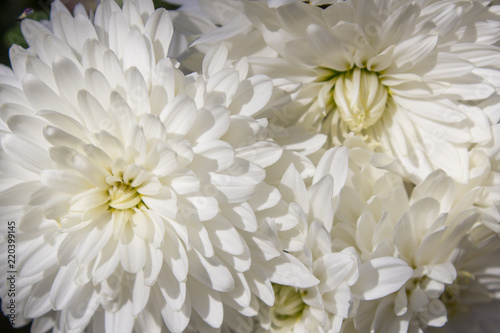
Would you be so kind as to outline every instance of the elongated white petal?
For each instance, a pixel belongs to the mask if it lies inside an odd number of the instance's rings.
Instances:
[[[134,317],[133,316],[132,303],[133,302],[129,301],[121,307],[118,311],[114,312],[105,312],[105,328],[106,332],[111,332],[115,333],[122,332],[126,333],[128,332],[132,332],[133,328]]]
[[[205,287],[201,284],[194,280],[188,280],[188,287],[192,293],[199,295],[197,298],[197,302],[192,303],[193,308],[209,325],[215,328],[220,327],[222,323],[224,314],[223,308],[220,299],[219,293]]]
[[[158,282],[158,286],[167,304],[172,311],[180,311],[184,304],[186,297],[186,283],[184,282],[179,283],[174,279],[176,279],[170,270],[165,268],[160,271]]]
[[[298,260],[294,257],[286,253],[276,258],[270,263],[266,263],[266,268],[274,271],[271,280],[276,283],[294,286],[300,288],[305,288],[310,287],[319,283],[319,280]]]
[[[359,272],[359,278],[355,285],[352,288],[353,294],[363,300],[371,300],[381,298],[394,292],[400,289],[413,274],[413,269],[400,259],[389,257],[384,257],[382,258],[373,259],[361,265]]]
[[[52,306],[56,309],[63,309],[74,301],[74,297],[82,288],[82,286],[78,286],[74,281],[76,272],[77,272],[75,264],[65,267],[61,267],[53,283],[50,293],[50,299]]]
[[[202,284],[217,291],[229,291],[233,289],[234,285],[234,281],[228,269],[214,258],[205,258],[203,257],[195,251],[189,251],[188,254],[190,269],[190,275],[197,279]]]

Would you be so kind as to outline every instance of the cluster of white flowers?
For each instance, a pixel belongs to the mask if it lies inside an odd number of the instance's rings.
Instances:
[[[497,332],[500,322],[500,30],[500,7],[485,0],[353,0],[337,1],[261,0],[175,0],[176,10],[155,9],[152,0],[103,1],[90,13],[80,4],[71,13],[60,0],[53,1],[49,21],[22,20],[21,29],[29,47],[11,46],[11,67],[0,65],[0,247],[0,294],[4,314],[13,314],[17,328],[32,322],[31,332],[131,333],[230,332],[322,333]]]

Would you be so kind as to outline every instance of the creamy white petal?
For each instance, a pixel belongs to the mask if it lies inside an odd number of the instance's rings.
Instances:
[[[232,225],[229,220],[222,217],[216,217],[209,222],[205,224],[205,227],[209,233],[212,244],[227,253],[237,256],[243,254],[245,247],[243,239]]]
[[[274,259],[271,265],[266,263],[265,267],[273,271],[271,280],[275,283],[294,286],[300,288],[305,288],[310,287],[319,283],[319,280],[296,258],[284,252],[281,256]]]
[[[234,285],[234,281],[228,269],[219,262],[216,257],[210,258],[205,258],[195,251],[194,250],[188,252],[190,275],[204,285],[217,291],[229,291],[233,289]]]
[[[168,12],[164,10],[159,10],[152,13],[151,12],[151,16],[149,16],[145,25],[145,34],[149,36],[153,46],[154,55],[157,60],[165,58],[167,56],[171,40],[173,33],[173,27]],[[146,4],[151,4],[149,1],[145,1]]]
[[[61,309],[72,303],[74,301],[75,295],[81,291],[82,287],[77,285],[74,280],[76,272],[76,264],[71,264],[65,267],[61,267],[53,283],[52,287],[50,291],[50,300],[53,308],[57,309]]]
[[[119,243],[118,248],[120,256],[120,262],[123,268],[126,272],[133,273],[137,273],[142,270],[145,264],[146,260],[146,245],[144,241],[135,235],[127,235],[127,239],[122,238]],[[125,229],[128,233],[132,233],[132,231],[125,227]]]
[[[364,300],[371,300],[381,298],[394,292],[401,288],[413,274],[413,269],[400,259],[389,257],[373,259],[361,265],[359,273],[359,278],[355,285],[352,288],[353,294]]]
[[[188,280],[188,287],[192,293],[199,295],[197,298],[197,302],[193,302],[193,309],[211,326],[215,328],[220,327],[222,323],[224,314],[223,308],[220,299],[219,292],[208,289],[201,284],[195,280]]]
[[[165,236],[165,247],[163,248],[164,254],[164,261],[168,264],[174,275],[179,282],[185,281],[188,271],[188,259],[185,248],[180,242],[176,235],[171,229],[167,228]]]
[[[117,311],[115,312],[110,312],[106,311],[104,315],[105,317],[105,328],[106,332],[111,332],[116,333],[121,332],[125,333],[128,332],[132,332],[134,319],[132,307],[132,303],[133,302],[129,301]]]
[[[176,279],[172,273],[169,269],[163,268],[160,272],[158,278],[158,287],[160,290],[167,303],[167,306],[173,311],[180,311],[185,303],[186,297],[186,284],[187,283],[183,282],[179,284]]]
[[[321,59],[325,65],[335,70],[342,71],[346,70],[352,67],[353,61],[349,56],[345,49],[342,49],[342,45],[338,39],[323,28],[316,24],[312,24],[308,26],[306,31],[308,39],[307,40],[310,46],[313,50]]]
[[[179,311],[175,311],[171,310],[169,306],[162,300],[157,300],[158,304],[161,309],[161,313],[164,321],[168,329],[175,333],[180,333],[184,331],[188,324],[191,314],[191,306],[190,301],[186,301],[186,303],[183,308]],[[156,295],[157,299],[161,298],[157,293]]]

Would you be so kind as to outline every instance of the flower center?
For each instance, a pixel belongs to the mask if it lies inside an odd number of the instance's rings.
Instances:
[[[466,271],[457,271],[457,277],[453,283],[445,286],[445,290],[439,299],[445,304],[448,312],[448,318],[451,318],[460,312],[467,312],[467,307],[464,303],[459,300],[459,298],[463,291],[468,288],[469,283],[474,280],[474,276],[470,273]]]
[[[273,286],[275,297],[275,302],[271,310],[271,321],[272,325],[275,329],[279,329],[293,326],[301,317],[304,310],[307,306],[302,299],[302,295],[297,288],[293,287],[276,284],[273,284]]]
[[[110,197],[110,201],[109,206],[115,209],[124,210],[132,208],[138,205],[142,200],[140,195],[134,187],[127,185],[123,183],[117,183],[111,187],[108,191]]]
[[[351,131],[356,132],[366,129],[375,124],[381,118],[386,107],[388,96],[388,90],[380,81],[377,73],[362,69],[356,67],[349,71],[340,74],[333,89],[333,98],[342,121],[347,124]]]

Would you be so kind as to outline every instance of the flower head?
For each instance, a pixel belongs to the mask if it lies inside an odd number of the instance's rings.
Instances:
[[[369,153],[366,148],[352,147],[350,151],[350,169],[346,184],[340,193],[338,210],[336,211],[332,233],[336,238],[333,244],[333,250],[351,246],[356,248],[362,263],[382,257],[391,256],[403,260],[413,271],[411,278],[399,289],[382,297],[377,296],[368,300],[364,295],[353,318],[355,330],[392,332],[409,331],[421,331],[429,327],[442,327],[450,320],[470,307],[471,302],[488,303],[499,297],[494,286],[499,280],[496,263],[472,265],[477,258],[487,261],[498,253],[498,235],[488,228],[488,214],[481,209],[483,187],[472,184],[465,186],[456,182],[440,170],[432,173],[419,185],[405,184],[400,176],[377,168],[369,163],[382,164],[386,157]],[[352,290],[355,295],[358,291],[355,286]],[[371,278],[360,273],[366,280]],[[474,293],[478,298],[469,298]]]
[[[274,282],[286,283],[276,272],[276,267],[287,270],[292,285],[307,287],[318,282],[300,263],[290,261],[261,231],[255,216],[260,206],[271,207],[276,203],[271,186],[265,183],[265,168],[277,161],[284,150],[267,137],[267,120],[257,119],[258,114],[287,102],[294,85],[284,81],[274,81],[263,75],[249,77],[245,60],[233,65],[227,61],[225,47],[214,48],[204,59],[203,74],[183,75],[176,61],[167,57],[173,31],[168,11],[154,9],[152,1],[125,1],[122,9],[114,1],[103,1],[91,20],[80,5],[72,15],[58,0],[53,3],[50,22],[23,21],[22,29],[30,47],[26,50],[14,45],[11,50],[12,70],[2,67],[0,116],[7,129],[0,134],[1,180],[0,201],[8,218],[19,221],[19,281],[23,281],[19,310],[27,318],[36,318],[34,326],[65,331],[82,330],[90,324],[100,331],[160,331],[165,324],[170,331],[181,332],[190,323],[202,331],[206,327],[219,328],[223,322],[224,303],[249,316],[257,297],[264,297],[257,286]]]
[[[305,264],[319,281],[317,285],[306,288],[299,288],[277,284],[273,285],[277,301],[266,311],[260,311],[259,326],[271,332],[340,332],[344,321],[355,313],[356,306],[360,300],[381,298],[399,290],[412,275],[413,271],[403,260],[388,255],[369,259],[362,263],[355,247],[346,242],[339,244],[344,238],[336,235],[331,229],[335,220],[334,211],[338,209],[340,194],[348,175],[348,149],[344,147],[327,150],[318,163],[311,182],[305,182],[293,164],[285,172],[278,187],[286,204],[283,215],[267,214],[273,216],[274,231],[284,249]],[[292,229],[288,226],[297,224]]]
[[[229,43],[236,57],[241,48],[246,49],[253,72],[293,79],[303,83],[302,92],[294,105],[287,108],[297,121],[309,127],[311,131],[328,135],[327,147],[341,145],[351,132],[360,135],[374,150],[395,156],[401,163],[406,176],[417,184],[434,170],[441,169],[460,182],[466,183],[468,171],[468,151],[474,144],[490,142],[492,136],[488,116],[480,109],[470,105],[497,95],[497,85],[494,79],[498,74],[497,60],[499,52],[497,43],[500,30],[497,6],[491,6],[482,1],[456,1],[452,2],[432,1],[385,1],[369,2],[352,0],[330,2],[318,1],[307,4],[300,1],[246,1],[242,10],[246,18],[225,25],[240,27],[229,30],[222,28],[209,31],[194,44],[198,45],[224,39]],[[241,45],[241,36],[245,36],[245,45]]]

